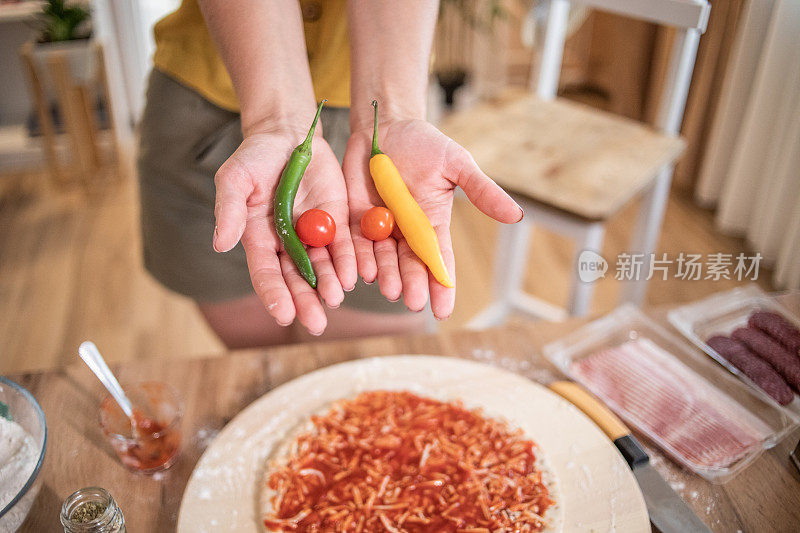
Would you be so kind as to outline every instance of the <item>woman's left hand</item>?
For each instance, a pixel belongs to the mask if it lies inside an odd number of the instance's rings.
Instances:
[[[443,257],[451,278],[455,284],[455,263],[450,232],[450,226],[454,188],[460,186],[474,205],[485,214],[503,223],[515,223],[523,218],[522,208],[492,180],[482,172],[468,151],[446,136],[428,122],[418,119],[398,120],[381,123],[379,129],[380,149],[393,160],[409,190],[431,222],[436,232]],[[371,207],[383,204],[375,189],[369,170],[372,126],[353,132],[348,142],[343,167],[348,196],[350,225],[359,273],[367,283],[378,281],[381,292],[387,299],[394,301],[403,296],[406,306],[413,311],[421,311],[425,306],[429,293],[434,317],[445,320],[452,314],[456,291],[439,284],[402,238],[398,241],[391,237],[374,243],[363,236],[360,226],[361,217]]]

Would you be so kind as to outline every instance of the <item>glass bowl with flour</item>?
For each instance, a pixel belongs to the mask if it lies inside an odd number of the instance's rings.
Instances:
[[[15,532],[24,521],[38,493],[41,481],[38,476],[45,454],[47,432],[45,418],[41,408],[30,392],[7,378],[0,376],[0,533]]]

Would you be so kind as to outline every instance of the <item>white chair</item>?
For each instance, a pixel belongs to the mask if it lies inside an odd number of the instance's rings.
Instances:
[[[588,312],[594,284],[581,282],[574,267],[571,278],[570,297],[565,311],[523,292],[531,226],[535,223],[575,240],[577,257],[582,250],[601,251],[606,221],[638,195],[643,201],[630,248],[631,253],[644,253],[646,258],[655,250],[669,192],[674,164],[684,146],[678,137],[699,40],[707,24],[710,7],[706,0],[577,0],[573,3],[675,27],[676,34],[655,128],[628,119],[556,97],[570,4],[568,0],[551,0],[535,93],[509,97],[449,116],[442,124],[442,129],[471,152],[480,166],[518,201],[527,214],[521,223],[501,228],[497,246],[494,277],[495,302],[469,322],[471,327],[486,327],[503,322],[512,311],[557,321],[567,315],[580,316]],[[626,282],[622,299],[641,305],[646,292],[646,280]],[[647,260],[641,270],[647,272]]]

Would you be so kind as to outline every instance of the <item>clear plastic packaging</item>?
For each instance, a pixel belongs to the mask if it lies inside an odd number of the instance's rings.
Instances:
[[[544,354],[563,372],[595,394],[624,420],[685,467],[714,483],[725,483],[759,456],[764,449],[769,449],[800,424],[798,418],[743,383],[703,355],[656,324],[635,307],[626,305],[544,348]],[[717,445],[716,439],[720,428],[745,438],[736,443],[735,453],[714,455]],[[663,393],[665,381],[675,390]],[[594,365],[599,359],[615,366]],[[623,359],[629,366],[621,366]]]
[[[779,314],[800,329],[800,319],[755,285],[747,286],[716,294],[702,300],[676,308],[668,313],[668,319],[672,325],[694,344],[740,379],[759,393],[769,398],[761,389],[739,370],[706,343],[708,339],[716,335],[728,336],[737,328],[747,326],[748,319],[754,311],[771,311]],[[794,400],[784,407],[796,416],[800,415],[800,399],[796,394]]]

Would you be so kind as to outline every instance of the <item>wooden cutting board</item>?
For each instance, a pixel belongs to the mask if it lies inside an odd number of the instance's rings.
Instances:
[[[440,400],[461,399],[468,408],[482,407],[486,416],[505,419],[538,444],[545,463],[554,478],[554,496],[558,505],[547,512],[560,531],[602,531],[635,532],[651,531],[642,495],[630,470],[611,442],[591,421],[569,403],[545,388],[523,377],[488,365],[452,358],[428,356],[387,356],[349,362],[328,367],[303,376],[275,389],[250,405],[227,425],[200,459],[184,492],[177,528],[179,533],[195,533],[233,531],[245,533],[263,532],[258,502],[268,456],[296,426],[333,401],[369,390],[406,390]]]

